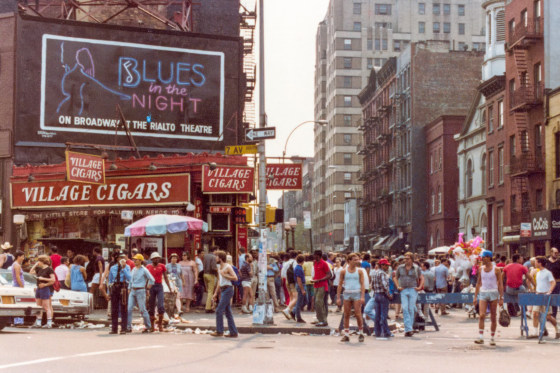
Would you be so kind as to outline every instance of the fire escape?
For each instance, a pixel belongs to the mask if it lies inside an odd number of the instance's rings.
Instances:
[[[510,175],[512,179],[512,185],[513,193],[511,211],[511,225],[519,225],[522,221],[530,221],[530,213],[535,210],[535,206],[531,203],[529,181],[531,177],[544,173],[544,161],[541,149],[537,148],[534,141],[530,141],[530,111],[543,104],[544,89],[540,77],[540,72],[528,72],[531,65],[529,49],[543,38],[542,23],[542,18],[536,18],[532,21],[522,22],[514,28],[509,30],[509,41],[507,45],[508,52],[515,62],[519,84],[518,88],[514,85],[509,87],[510,111],[513,115],[516,132],[515,143],[516,154],[512,154],[510,162]]]
[[[193,6],[198,4],[190,0],[68,0],[18,0],[18,9],[22,12],[29,15],[50,18],[81,21],[104,24],[116,24],[165,29],[189,32],[193,32]]]
[[[254,127],[256,124],[256,108],[254,94],[256,83],[256,68],[254,48],[254,36],[256,24],[256,14],[255,10],[250,11],[242,3],[240,6],[240,18],[241,16],[240,32],[243,42],[243,71],[246,84],[244,96],[244,100],[243,127]]]

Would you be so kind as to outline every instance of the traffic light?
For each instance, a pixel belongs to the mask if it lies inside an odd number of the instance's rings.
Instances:
[[[266,224],[272,224],[276,223],[276,212],[277,208],[272,206],[267,205],[266,208],[266,215],[265,213],[266,220]]]
[[[282,223],[284,220],[284,210],[279,208],[277,208],[275,212],[275,222],[278,223]]]
[[[234,223],[235,224],[247,224],[246,217],[247,212],[245,208],[241,207],[234,207],[232,208],[232,212]]]
[[[243,203],[242,206],[245,210],[246,211],[245,216],[246,225],[247,224],[253,224],[253,207],[250,207],[249,204]]]

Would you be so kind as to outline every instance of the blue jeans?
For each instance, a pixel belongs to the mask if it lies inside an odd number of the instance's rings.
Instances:
[[[376,297],[371,298],[370,296],[370,299],[367,301],[363,311],[364,314],[368,316],[373,322],[375,319],[375,305]],[[365,318],[364,321],[365,323]]]
[[[224,312],[227,319],[228,325],[228,329],[231,335],[237,335],[238,331],[235,324],[230,303],[234,293],[233,287],[229,286],[221,290],[220,297],[218,305],[216,309],[216,330],[219,334],[224,332],[223,318]]]
[[[157,305],[158,313],[163,315],[165,311],[164,304],[164,294],[163,285],[155,283],[150,289],[149,307],[148,309],[149,315],[153,317],[155,314],[156,302],[157,298]]]
[[[389,300],[385,294],[375,294],[374,300],[375,308],[375,319],[374,317],[375,325],[374,329],[376,337],[387,337],[391,336],[387,320],[389,307]]]
[[[416,304],[418,293],[414,288],[405,288],[400,292],[404,323],[405,327],[405,332],[410,332],[413,330],[413,326],[415,317],[416,308]]]
[[[306,297],[307,296],[303,295],[302,290],[299,286],[300,285],[296,285],[297,295],[297,300],[296,305],[293,312],[294,312],[296,320],[300,320],[301,318],[301,312],[306,302]]]
[[[132,318],[133,308],[137,305],[144,320],[145,325],[149,330],[151,327],[150,319],[146,307],[146,289],[131,289],[130,292],[128,302],[128,313],[127,328],[132,330]]]
[[[306,298],[307,310],[310,311],[311,311],[312,307],[312,301],[314,298],[314,289],[313,284],[308,284],[310,285],[305,285],[306,294]]]

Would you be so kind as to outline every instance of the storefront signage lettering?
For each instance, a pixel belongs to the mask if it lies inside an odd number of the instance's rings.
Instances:
[[[68,181],[77,182],[99,184],[105,184],[105,167],[103,158],[99,156],[69,151],[66,151],[66,161],[67,179]]]
[[[67,181],[12,182],[11,186],[12,192],[12,208],[33,209],[52,207],[114,206],[127,206],[140,205],[144,206],[157,205],[186,204],[190,199],[190,174],[169,174],[169,175],[122,177],[109,178],[103,185],[77,184]]]
[[[202,192],[207,193],[252,193],[254,184],[254,169],[250,167],[238,166],[219,166],[212,170],[207,166],[203,166],[202,185]]]
[[[531,218],[532,234],[531,236],[532,240],[546,240],[550,239],[551,235],[551,227],[550,223],[551,217],[551,210],[536,212],[531,214]]]
[[[209,208],[209,212],[212,213],[224,213],[229,214],[231,211],[231,207],[223,206],[210,206]]]
[[[266,188],[269,190],[302,190],[302,163],[297,164],[266,164],[267,183]]]

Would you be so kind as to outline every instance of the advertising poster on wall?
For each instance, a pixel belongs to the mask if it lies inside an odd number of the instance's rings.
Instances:
[[[67,141],[114,145],[116,135],[120,145],[129,145],[116,106],[120,106],[128,127],[140,150],[181,153],[196,149],[210,149],[216,142],[237,143],[237,136],[233,135],[225,139],[223,135],[227,122],[230,131],[236,132],[236,123],[242,103],[238,94],[241,60],[239,39],[169,31],[138,29],[127,27],[67,21],[39,20],[35,17],[19,16],[17,24],[17,37],[21,44],[27,46],[17,51],[17,65],[26,67],[17,71],[16,94],[17,98],[15,135],[16,159],[20,162],[43,156]],[[39,146],[39,152],[25,156],[21,147]]]

